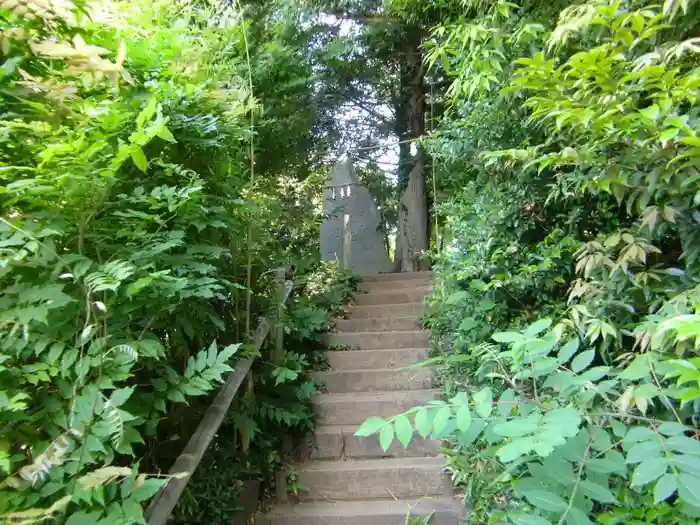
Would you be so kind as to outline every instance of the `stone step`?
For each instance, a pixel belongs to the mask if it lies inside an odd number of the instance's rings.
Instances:
[[[422,348],[385,349],[357,351],[359,350],[347,351],[331,351],[327,353],[330,368],[333,370],[370,370],[382,368],[387,369],[396,368],[423,361],[428,357],[428,350],[424,347]]]
[[[296,505],[279,505],[270,512],[256,517],[256,525],[405,525],[409,522],[408,517],[424,518],[432,515],[429,525],[458,525],[465,514],[464,506],[453,498],[438,497],[436,498],[422,498],[418,500],[397,500],[393,499],[379,500],[324,502],[301,503]]]
[[[373,293],[371,292],[382,292],[398,290],[409,290],[417,288],[430,288],[433,284],[433,280],[430,278],[417,278],[419,279],[384,281],[363,281],[359,283],[358,290],[361,292]]]
[[[422,302],[430,291],[430,287],[423,287],[407,290],[375,291],[371,293],[359,293],[354,296],[354,304],[358,306],[375,305],[388,305],[410,303]]]
[[[423,310],[422,299],[413,303],[390,304],[384,305],[356,305],[352,307],[348,315],[349,319],[374,319],[392,317],[402,317],[415,315],[419,315]]]
[[[383,369],[334,370],[313,372],[312,376],[318,385],[330,393],[369,392],[386,391],[430,389],[433,385],[432,372],[426,368],[420,368],[401,370],[387,368]]]
[[[315,394],[314,403],[319,425],[359,425],[371,416],[375,416],[387,418],[396,415],[416,406],[423,405],[434,399],[438,399],[441,390],[435,389],[392,391],[367,393]]]
[[[420,318],[416,315],[412,316],[400,317],[385,317],[365,319],[343,319],[335,321],[335,327],[337,332],[372,332],[395,331],[412,331],[420,329]]]
[[[344,351],[361,350],[390,349],[427,347],[429,340],[429,333],[421,331],[393,331],[389,332],[361,332],[333,333],[325,335],[324,340],[328,345],[340,345],[350,348]]]
[[[364,276],[362,279],[363,282],[371,282],[394,281],[400,281],[431,278],[432,276],[432,272],[410,272],[394,273],[380,274],[369,276]]]
[[[453,491],[451,482],[444,471],[444,457],[418,457],[346,460],[313,461],[296,467],[296,482],[306,489],[297,494],[301,501],[324,501],[378,499],[389,497],[404,498],[439,495],[444,496],[451,496]]]
[[[442,445],[440,440],[423,439],[416,435],[406,448],[396,439],[386,452],[382,449],[377,436],[359,437],[353,434],[359,426],[320,426],[315,429],[315,447],[311,454],[311,459],[337,459],[350,458],[354,459],[390,457],[411,457],[436,456],[440,454]]]

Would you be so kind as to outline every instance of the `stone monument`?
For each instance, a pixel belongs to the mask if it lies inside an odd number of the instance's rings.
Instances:
[[[369,275],[392,272],[393,266],[387,254],[384,236],[381,230],[381,213],[374,199],[367,188],[360,183],[349,160],[343,160],[332,169],[324,184],[324,212],[327,216],[321,228],[321,255],[323,260],[338,260],[341,265],[360,275]]]

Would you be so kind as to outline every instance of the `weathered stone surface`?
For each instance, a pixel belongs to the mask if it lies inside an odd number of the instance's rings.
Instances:
[[[393,305],[407,303],[421,303],[430,290],[427,286],[423,288],[409,289],[404,289],[393,291],[382,291],[370,293],[360,293],[355,296],[354,300],[356,305],[360,306],[369,305]]]
[[[350,349],[371,350],[375,349],[410,348],[427,347],[429,340],[429,333],[421,331],[393,331],[389,332],[351,332],[327,334],[324,339],[327,344],[332,345],[341,345],[349,347]]]
[[[313,379],[327,391],[331,393],[366,392],[425,389],[433,387],[432,373],[426,368],[415,368],[406,370],[386,369],[369,370],[365,369],[351,370],[334,370],[312,373]]]
[[[408,516],[422,518],[432,515],[429,525],[458,525],[465,514],[464,506],[454,498],[440,497],[402,500],[389,499],[383,500],[316,502],[279,506],[271,512],[256,519],[256,525],[406,525]]]
[[[439,397],[441,391],[431,388],[432,372],[427,368],[396,369],[402,366],[425,360],[427,356],[428,334],[418,330],[423,298],[430,286],[429,273],[374,276],[362,286],[367,293],[359,294],[347,320],[338,320],[335,333],[326,335],[326,343],[345,345],[351,349],[328,351],[330,370],[314,373],[315,379],[325,384],[328,393],[318,393],[314,399],[317,422],[315,435],[298,455],[309,460],[295,466],[297,483],[308,489],[297,496],[301,503],[293,506],[287,504],[285,473],[278,473],[278,507],[256,521],[268,525],[406,525],[408,516],[425,517],[435,512],[430,521],[431,525],[458,525],[464,512],[463,505],[450,498],[452,486],[444,471],[440,441],[413,438],[406,449],[396,439],[386,452],[381,448],[377,436],[357,437],[353,432],[370,416],[388,418]]]
[[[415,279],[421,279],[432,278],[432,272],[401,272],[397,273],[382,273],[374,275],[363,276],[363,282],[366,283],[384,281],[409,281]]]
[[[419,278],[407,280],[389,280],[368,282],[364,281],[359,284],[358,290],[361,292],[366,292],[368,293],[384,291],[409,290],[419,288],[428,288],[432,287],[432,280],[428,278]]]
[[[329,461],[314,461],[298,466],[296,473],[298,483],[307,489],[298,495],[302,501],[312,501],[377,499],[387,497],[406,498],[436,495],[450,496],[452,492],[452,485],[443,469],[444,457],[417,457]]]
[[[382,317],[367,319],[344,319],[335,321],[335,328],[337,332],[369,332],[398,331],[414,331],[420,329],[420,320],[418,316],[407,316],[405,317]]]
[[[421,302],[399,304],[387,305],[354,305],[348,316],[350,319],[368,319],[392,317],[404,317],[419,314],[423,311],[423,303]]]
[[[440,440],[423,439],[418,436],[413,438],[406,449],[400,442],[395,441],[386,452],[381,447],[377,436],[361,437],[353,435],[358,426],[319,426],[315,432],[315,447],[311,452],[312,459],[337,459],[350,458],[355,459],[368,458],[436,456],[440,454],[442,444]]]
[[[355,370],[366,369],[370,370],[379,368],[386,369],[396,368],[423,361],[427,358],[428,353],[426,348],[406,348],[404,349],[386,349],[359,351],[332,351],[327,354],[330,367],[333,370],[340,370],[344,369]]]
[[[381,230],[381,214],[374,199],[367,188],[361,184],[355,175],[351,164],[349,160],[338,163],[331,171],[324,187],[324,211],[328,217],[322,225],[320,242],[322,259],[343,261],[343,223],[347,220],[351,233],[351,270],[360,275],[369,275],[390,271],[393,266],[388,256],[383,232]]]
[[[317,394],[314,401],[319,424],[334,425],[358,425],[365,421],[368,417],[375,416],[387,418],[439,397],[440,390],[434,389],[413,390],[386,392],[334,394]]]

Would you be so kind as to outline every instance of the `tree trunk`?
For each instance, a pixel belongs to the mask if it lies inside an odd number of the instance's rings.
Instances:
[[[429,207],[425,174],[426,161],[424,148],[415,143],[416,153],[410,156],[407,182],[404,187],[399,204],[396,250],[397,271],[416,271],[429,269],[429,261],[424,254],[429,248]],[[426,106],[424,86],[425,69],[420,48],[421,42],[420,32],[414,31],[414,36],[406,42],[405,54],[402,58],[405,62],[405,74],[401,75],[401,92],[407,94],[406,119],[408,139],[418,139],[423,136],[425,129]]]

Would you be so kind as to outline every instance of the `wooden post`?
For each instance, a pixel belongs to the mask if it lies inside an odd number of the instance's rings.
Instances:
[[[351,216],[348,214],[344,214],[343,217],[342,231],[343,237],[342,256],[343,269],[348,270],[352,267],[351,249],[352,234],[351,223]]]
[[[286,267],[281,267],[276,270],[276,301],[277,305],[275,318],[276,322],[275,329],[275,344],[272,356],[272,363],[278,363],[282,361],[284,356],[283,339],[284,333],[282,321],[284,312],[285,292],[285,288]]]

